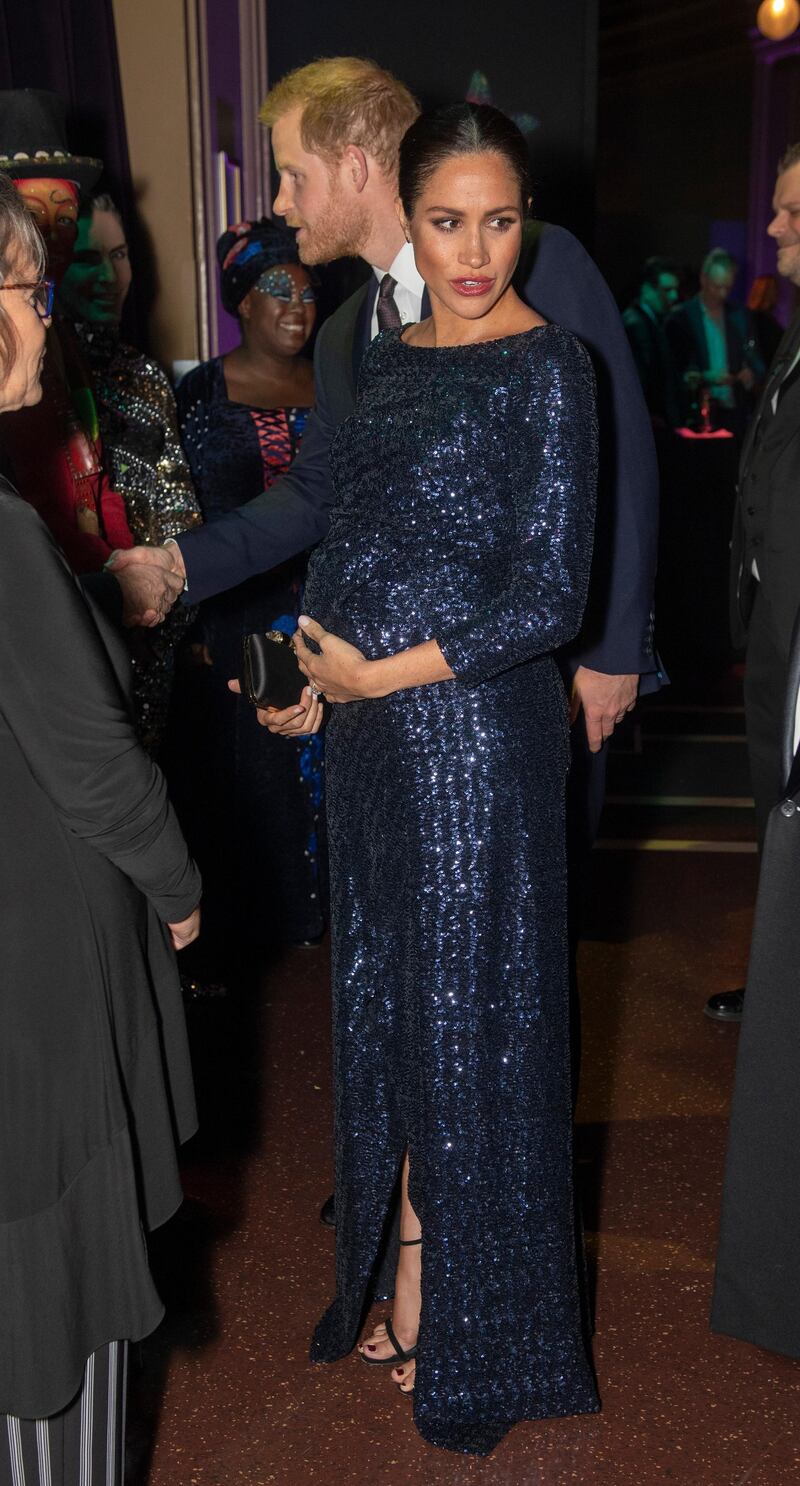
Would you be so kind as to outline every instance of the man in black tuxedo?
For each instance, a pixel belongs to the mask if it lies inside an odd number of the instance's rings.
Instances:
[[[666,258],[655,256],[647,259],[643,266],[639,294],[623,313],[623,322],[651,417],[657,427],[676,428],[680,421],[680,402],[674,363],[664,327],[665,320],[678,301],[679,279],[675,265]]]
[[[419,109],[406,87],[374,64],[354,57],[315,61],[284,78],[269,94],[259,117],[272,128],[272,144],[281,183],[274,210],[298,230],[299,257],[308,265],[357,254],[373,268],[370,278],[322,327],[315,356],[316,406],[293,467],[269,490],[222,519],[161,548],[136,548],[116,556],[115,572],[131,564],[152,562],[166,566],[186,580],[186,600],[194,603],[225,590],[319,542],[326,533],[334,497],[327,454],[337,428],[353,410],[359,364],[365,348],[381,327],[421,319],[429,313],[427,295],[396,213],[397,157],[400,141]],[[642,691],[656,689],[660,683],[653,647],[652,606],[657,540],[657,474],[650,423],[620,317],[605,281],[577,239],[560,226],[531,222],[527,228],[517,287],[532,308],[578,335],[591,353],[597,378],[601,442],[601,484],[591,593],[581,636],[563,659],[572,690],[577,769],[588,783],[579,818],[579,834],[591,841],[599,818],[605,773],[605,743]]]
[[[748,750],[760,845],[764,838],[767,820],[782,791],[782,728],[791,640],[800,605],[800,312],[796,313],[784,336],[768,373],[755,416],[749,428],[742,453],[731,550],[731,619],[734,644],[747,646],[744,694]],[[800,142],[789,148],[780,163],[773,202],[775,215],[766,229],[777,245],[777,271],[800,289]],[[704,1010],[717,1020],[740,1020],[742,1012],[742,989],[712,996]]]

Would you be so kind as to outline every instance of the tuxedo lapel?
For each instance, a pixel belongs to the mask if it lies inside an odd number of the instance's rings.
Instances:
[[[367,284],[355,318],[351,358],[353,386],[355,395],[362,358],[371,340],[371,323],[378,291],[378,281],[373,273]]]
[[[800,313],[792,322],[783,341],[779,347],[776,356],[776,363],[780,362],[780,383],[778,391],[778,406],[780,406],[784,398],[800,379],[800,359],[796,360],[800,346]],[[787,374],[786,367],[791,367]]]
[[[800,360],[798,360],[794,367],[782,381],[778,390],[778,406],[780,407],[784,399],[800,382]]]
[[[800,314],[790,324],[779,346],[769,371],[756,414],[748,431],[742,456],[742,467],[747,466],[751,454],[757,445],[766,441],[783,443],[793,432],[791,421],[785,416],[789,409],[789,403],[785,405],[784,416],[779,419],[777,415],[785,398],[789,398],[797,383],[797,367],[787,379],[786,372],[797,352],[800,341]],[[772,407],[776,392],[780,390],[775,414]]]

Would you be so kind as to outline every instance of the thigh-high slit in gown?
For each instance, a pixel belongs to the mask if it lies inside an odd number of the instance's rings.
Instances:
[[[409,1152],[410,1198],[422,1224],[422,1308],[413,1403],[417,1427],[428,1442],[456,1450],[487,1454],[516,1421],[592,1411],[599,1407],[582,1331],[574,1242],[567,1000],[564,792],[568,760],[567,699],[551,652],[574,637],[581,623],[591,558],[596,466],[593,380],[587,356],[573,336],[551,324],[503,339],[446,348],[415,347],[390,330],[373,341],[362,366],[356,410],[337,434],[332,453],[337,502],[329,535],[311,560],[306,611],[373,659],[436,638],[456,679],[334,708],[327,734],[333,952],[337,1235],[336,1298],[314,1333],[312,1359],[333,1361],[350,1351],[375,1290],[376,1261],[404,1151]]]

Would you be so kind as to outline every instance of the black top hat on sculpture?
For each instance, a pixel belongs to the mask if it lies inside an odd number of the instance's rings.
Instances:
[[[66,138],[64,102],[53,92],[35,89],[0,90],[0,170],[13,178],[60,178],[75,182],[82,193],[89,193],[102,172],[102,162],[93,158],[74,155],[69,149]]]

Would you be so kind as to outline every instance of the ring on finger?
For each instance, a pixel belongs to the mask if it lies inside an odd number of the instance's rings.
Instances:
[[[321,690],[317,687],[315,683],[309,682],[309,687],[312,698],[317,699],[322,696]]]

